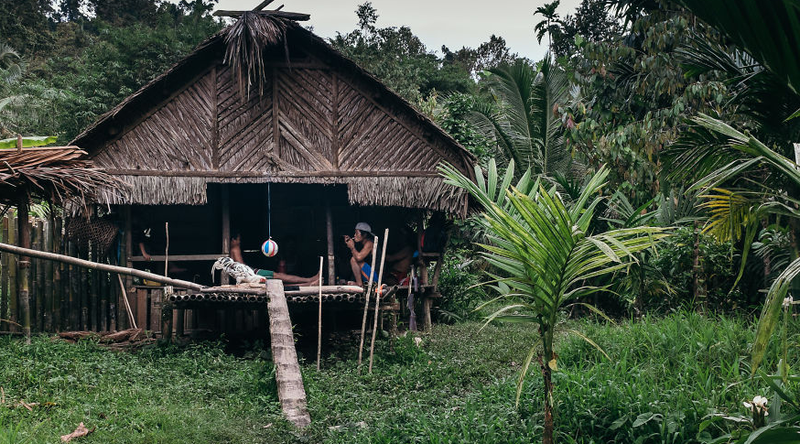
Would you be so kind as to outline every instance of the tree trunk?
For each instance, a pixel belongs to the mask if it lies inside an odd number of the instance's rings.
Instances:
[[[553,414],[552,395],[553,390],[552,381],[552,371],[549,366],[547,360],[540,357],[540,362],[544,385],[544,426],[542,444],[553,444],[554,424]]]
[[[699,312],[704,313],[706,308],[706,295],[705,280],[702,274],[702,269],[700,259],[700,239],[699,222],[695,220],[694,227],[694,233],[695,237],[694,241],[693,258],[693,270],[694,294],[696,302],[696,307]]]
[[[272,279],[267,281],[267,292],[269,296],[268,306],[272,354],[276,368],[276,375],[278,394],[282,409],[288,420],[299,428],[307,427],[311,421],[307,408],[306,395],[295,348],[291,322],[283,289],[283,284],[280,280]]]

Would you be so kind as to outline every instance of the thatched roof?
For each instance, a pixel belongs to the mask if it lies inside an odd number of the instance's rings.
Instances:
[[[62,203],[68,200],[79,204],[94,198],[98,188],[105,190],[116,190],[116,195],[125,196],[126,185],[105,172],[93,167],[85,152],[76,146],[52,147],[9,149],[0,150],[0,203],[16,205],[20,199],[30,195]]]
[[[234,69],[223,63],[227,46],[224,41],[230,27],[212,36],[187,57],[108,112],[72,142],[86,147],[96,164],[133,186],[130,195],[122,196],[110,190],[100,195],[101,202],[117,204],[204,204],[206,183],[297,183],[346,184],[351,204],[425,208],[465,215],[466,195],[442,182],[435,169],[440,162],[447,162],[471,176],[474,157],[438,126],[354,62],[331,47],[327,42],[295,23],[287,21],[281,43],[262,49],[257,67],[269,80],[249,89],[249,97],[243,97],[241,78],[251,79],[252,70]]]

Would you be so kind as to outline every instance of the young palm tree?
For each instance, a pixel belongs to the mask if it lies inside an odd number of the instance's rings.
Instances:
[[[480,107],[470,120],[488,139],[495,141],[503,156],[519,165],[522,170],[530,168],[535,172],[552,176],[558,173],[569,176],[572,158],[563,138],[564,127],[553,109],[565,104],[569,99],[568,79],[565,72],[553,63],[549,56],[542,61],[538,71],[525,60],[518,60],[515,64],[489,70],[486,76],[487,86],[494,102]]]
[[[518,402],[524,378],[535,356],[544,377],[544,444],[553,443],[552,371],[557,370],[557,356],[554,352],[554,334],[558,326],[558,314],[567,303],[605,289],[591,284],[590,279],[624,269],[635,257],[635,253],[654,246],[657,241],[667,235],[663,229],[648,227],[625,228],[596,233],[591,233],[590,226],[602,197],[599,192],[608,174],[603,168],[591,178],[575,201],[566,204],[555,188],[545,189],[541,180],[531,180],[531,171],[527,170],[514,187],[510,186],[514,176],[514,163],[510,164],[499,185],[495,162],[491,160],[486,179],[480,167],[475,168],[476,183],[448,165],[439,168],[449,184],[465,189],[481,205],[483,212],[481,219],[487,234],[488,243],[483,245],[485,258],[500,273],[494,277],[505,290],[491,303],[502,301],[509,303],[490,315],[486,320],[509,320],[536,323],[539,329],[540,341],[531,348],[523,367],[517,389]],[[593,342],[577,331],[572,332],[595,346]]]

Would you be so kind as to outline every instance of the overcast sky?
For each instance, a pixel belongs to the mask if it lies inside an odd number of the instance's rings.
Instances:
[[[491,1],[457,0],[371,0],[379,15],[377,27],[407,26],[424,42],[428,49],[439,52],[442,44],[455,51],[463,46],[475,47],[488,40],[492,34],[502,36],[512,51],[534,60],[541,59],[546,50],[546,36],[541,45],[537,43],[534,32],[534,25],[541,20],[541,16],[533,17],[536,8],[545,4],[548,0],[495,0]],[[277,0],[267,7],[270,9],[285,3],[284,11],[311,13],[311,20],[302,24],[313,26],[316,34],[326,38],[335,36],[337,32],[345,33],[357,28],[356,8],[366,0]],[[248,10],[259,4],[261,0],[220,0],[216,9],[231,10]],[[562,16],[573,13],[580,0],[562,0],[559,12]]]

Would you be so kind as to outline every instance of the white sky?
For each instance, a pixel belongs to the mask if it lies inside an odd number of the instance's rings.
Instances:
[[[534,60],[540,60],[546,52],[547,36],[542,40],[543,46],[537,43],[534,31],[535,24],[541,21],[541,16],[533,16],[535,9],[549,0],[494,0],[490,2],[470,0],[403,0],[371,0],[379,15],[377,27],[407,26],[423,41],[428,49],[440,53],[441,46],[445,45],[454,51],[464,46],[475,47],[488,40],[492,34],[502,36],[512,51]],[[285,3],[284,11],[310,13],[311,20],[301,24],[313,26],[316,34],[326,38],[335,36],[336,32],[347,33],[357,28],[356,8],[366,0],[276,0],[266,8],[273,8]],[[249,10],[259,4],[261,0],[220,0],[216,9],[231,10]],[[580,0],[562,0],[558,12],[562,16],[573,13]]]

